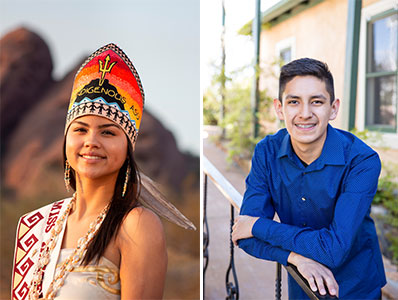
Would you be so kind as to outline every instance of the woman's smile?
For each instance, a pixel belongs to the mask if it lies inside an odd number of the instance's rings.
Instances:
[[[106,159],[106,157],[98,154],[89,152],[90,153],[79,154],[79,156],[87,162],[90,163],[95,163]]]

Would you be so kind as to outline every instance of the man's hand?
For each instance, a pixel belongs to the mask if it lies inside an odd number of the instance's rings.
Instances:
[[[323,265],[311,259],[305,257],[293,252],[291,252],[288,258],[288,262],[296,266],[298,270],[301,274],[308,282],[311,288],[314,292],[318,290],[321,295],[326,295],[325,282],[327,287],[330,294],[338,297],[339,292],[339,288],[338,284],[335,279],[333,273],[327,268]]]
[[[243,239],[252,237],[252,228],[254,224],[258,219],[260,217],[254,217],[242,215],[237,217],[236,216],[235,223],[232,228],[233,230],[232,235],[232,239],[235,245],[237,246],[237,242],[239,239]]]

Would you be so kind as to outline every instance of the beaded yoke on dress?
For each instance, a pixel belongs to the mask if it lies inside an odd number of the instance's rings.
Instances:
[[[61,289],[59,289],[54,299],[58,300],[81,299],[83,300],[90,299],[100,300],[105,299],[113,300],[120,299],[120,285],[119,268],[110,261],[102,256],[97,264],[90,263],[89,265],[76,267],[73,271],[68,274]],[[61,264],[73,251],[73,249],[61,249],[57,264],[57,269]]]

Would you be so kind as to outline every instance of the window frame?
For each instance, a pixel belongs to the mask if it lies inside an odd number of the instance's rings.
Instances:
[[[275,54],[278,60],[280,57],[281,52],[285,50],[290,48],[291,54],[291,61],[295,60],[296,56],[296,49],[295,44],[296,46],[296,40],[294,36],[292,37],[286,38],[276,43],[275,48]],[[289,62],[284,62],[287,63]]]
[[[398,104],[397,102],[396,125],[394,130],[386,126],[366,125],[366,103],[367,105],[366,95],[367,79],[375,76],[380,77],[383,75],[396,75],[398,90],[398,70],[389,72],[368,72],[368,48],[367,46],[369,42],[368,37],[368,23],[376,21],[392,14],[398,12],[398,5],[394,1],[396,0],[383,0],[362,8],[361,14],[360,37],[359,53],[358,76],[357,110],[355,124],[356,127],[359,131],[368,130],[381,137],[380,145],[393,148],[398,150]]]
[[[371,17],[366,20],[366,37],[367,41],[366,48],[366,81],[371,78],[379,78],[387,76],[395,75],[395,80],[396,88],[398,91],[398,68],[394,71],[379,71],[373,72],[369,71],[370,66],[369,55],[370,29],[370,25],[382,19],[396,14],[398,15],[398,10],[393,8],[390,9],[382,12],[375,15]],[[395,128],[391,128],[391,126],[381,125],[367,125],[365,116],[365,129],[376,131],[386,132],[397,133],[398,125],[398,100],[396,104]],[[367,95],[365,90],[365,113],[366,115],[367,103]],[[397,56],[397,67],[398,65],[398,54]],[[398,34],[397,37],[398,40]]]

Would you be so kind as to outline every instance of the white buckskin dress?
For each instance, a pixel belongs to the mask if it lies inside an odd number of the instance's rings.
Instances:
[[[90,299],[99,300],[106,299],[113,300],[120,299],[120,285],[119,268],[113,263],[105,257],[101,257],[98,264],[91,263],[86,266],[75,267],[73,271],[66,276],[63,286],[57,292],[55,299],[60,300],[71,300],[69,299],[84,300]],[[57,263],[57,267],[72,254],[74,249],[61,249]]]

